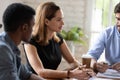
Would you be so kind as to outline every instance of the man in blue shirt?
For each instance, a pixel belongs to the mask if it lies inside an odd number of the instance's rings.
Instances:
[[[115,7],[114,11],[116,19],[116,25],[114,26],[109,27],[102,32],[97,40],[93,46],[88,52],[87,54],[91,55],[92,57],[91,68],[92,66],[95,70],[96,71],[101,72],[105,72],[108,68],[112,68],[118,71],[120,71],[120,3],[118,3]],[[105,56],[106,62],[109,64],[105,64],[104,62],[97,62],[97,61],[101,55],[104,50],[105,50]]]
[[[33,9],[30,7],[26,5],[18,3],[14,3],[10,5],[9,5],[5,11],[3,15],[3,19],[4,29],[5,31],[0,34],[0,80],[43,80],[43,78],[37,76],[28,71],[26,67],[25,66],[21,64],[20,52],[17,46],[19,45],[21,41],[23,41],[28,42],[31,36],[32,28],[34,24],[34,17],[35,13],[34,9]]]

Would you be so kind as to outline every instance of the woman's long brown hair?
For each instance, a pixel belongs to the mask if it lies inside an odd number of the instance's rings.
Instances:
[[[51,20],[54,16],[55,18],[55,15],[56,11],[60,10],[59,6],[58,6],[53,2],[47,2],[43,4],[42,4],[37,7],[35,19],[35,24],[33,28],[33,32],[32,35],[35,40],[42,45],[45,45],[49,43],[47,39],[47,29],[45,28],[47,28],[45,23],[45,19]],[[56,40],[55,41],[59,42],[61,40],[57,37],[56,32],[54,32],[54,36],[52,37]]]

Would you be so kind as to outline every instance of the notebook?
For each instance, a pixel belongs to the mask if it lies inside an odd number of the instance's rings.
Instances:
[[[102,73],[98,73],[97,76],[100,77],[113,78],[115,78],[120,79],[120,72],[117,71],[112,69],[107,69],[106,72]]]

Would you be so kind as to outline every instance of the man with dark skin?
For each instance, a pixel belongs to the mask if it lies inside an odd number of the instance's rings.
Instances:
[[[31,73],[25,66],[21,64],[20,52],[17,46],[19,45],[21,41],[28,42],[31,37],[32,28],[34,24],[34,17],[35,13],[34,9],[33,9],[30,7],[26,5],[19,3],[14,3],[10,5],[9,5],[5,11],[3,15],[4,33],[3,31],[0,35],[0,80],[45,80],[39,76],[36,75]]]

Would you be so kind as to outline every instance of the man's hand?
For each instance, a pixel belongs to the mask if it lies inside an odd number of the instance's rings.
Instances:
[[[94,64],[95,65],[94,69],[95,67],[97,71],[102,73],[106,71],[109,67],[109,65],[107,63],[103,62],[99,62]]]
[[[118,63],[113,64],[111,68],[116,70],[120,72],[120,62]]]

